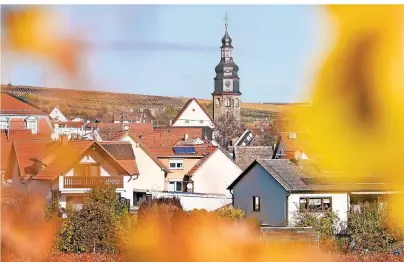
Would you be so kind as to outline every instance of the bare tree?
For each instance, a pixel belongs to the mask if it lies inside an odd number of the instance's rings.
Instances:
[[[266,126],[262,125],[260,126],[260,130],[256,137],[253,141],[253,145],[258,146],[273,146],[277,143],[280,138],[284,128],[283,125],[283,118],[279,116],[275,118],[272,118]]]
[[[227,149],[233,139],[240,135],[242,132],[241,124],[240,120],[236,118],[234,114],[231,112],[227,112],[220,115],[219,116],[215,122],[215,139],[218,144],[223,148]]]

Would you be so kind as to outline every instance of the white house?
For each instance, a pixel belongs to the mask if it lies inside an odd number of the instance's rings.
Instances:
[[[80,139],[91,140],[102,141],[102,138],[98,130],[92,127],[88,127],[86,123],[77,121],[76,122],[70,121],[65,122],[59,121],[52,121],[53,125],[53,134],[52,138],[57,139],[61,136],[68,136],[70,140],[71,139]]]
[[[151,197],[174,196],[179,197],[185,208],[191,210],[195,208],[202,208],[210,210],[216,209],[231,202],[231,195],[226,189],[229,184],[241,173],[241,169],[219,149],[211,145],[176,146],[147,146],[141,142],[129,131],[126,131],[112,136],[119,141],[126,141],[132,144],[133,150],[135,153],[140,176],[133,181],[135,204],[140,202],[147,197]],[[186,147],[190,150],[188,154],[178,150]]]
[[[209,115],[206,111],[198,102],[195,98],[188,100],[187,102],[172,122],[172,126],[175,127],[214,127],[213,121]]]
[[[331,210],[337,214],[342,222],[347,222],[347,213],[354,204],[365,201],[375,201],[383,195],[391,193],[396,193],[394,185],[388,183],[379,177],[372,177],[366,178],[364,182],[353,181],[348,181],[346,176],[338,178],[338,173],[325,175],[324,173],[318,171],[303,160],[298,164],[286,159],[272,159],[268,160],[256,160],[227,188],[233,193],[233,207],[240,208],[248,215],[257,218],[261,223],[273,226],[293,226],[295,221],[294,218],[295,214],[303,210],[317,214],[329,210]]]
[[[51,127],[49,119],[47,114],[41,110],[10,95],[6,93],[1,93],[0,124],[0,129],[7,130],[31,130],[32,134],[38,134],[44,131],[50,138],[50,133],[48,132]]]
[[[49,114],[50,119],[57,121],[66,122],[70,121],[69,120],[60,110],[58,107],[55,107]]]
[[[110,152],[115,151],[95,141],[82,140],[68,141],[67,136],[62,136],[60,141],[42,140],[14,141],[7,171],[7,175],[12,178],[12,187],[18,191],[36,194],[45,198],[49,201],[53,198],[58,198],[60,205],[65,208],[67,201],[79,205],[83,204],[83,196],[87,192],[98,182],[110,184],[115,186],[118,194],[125,198],[133,205],[133,185],[132,181],[139,175],[137,171],[135,159],[126,148],[124,155],[119,156],[120,159],[116,159]],[[129,150],[131,148],[128,142]]]

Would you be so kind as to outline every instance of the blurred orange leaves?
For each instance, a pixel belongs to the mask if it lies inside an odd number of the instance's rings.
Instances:
[[[78,62],[80,50],[78,43],[73,37],[61,37],[57,30],[61,30],[59,21],[55,15],[50,9],[38,6],[32,6],[23,8],[11,9],[6,9],[2,12],[3,20],[2,27],[6,30],[6,35],[3,41],[5,48],[12,51],[35,55],[49,60],[53,63],[58,66],[70,77],[76,76],[78,69]]]

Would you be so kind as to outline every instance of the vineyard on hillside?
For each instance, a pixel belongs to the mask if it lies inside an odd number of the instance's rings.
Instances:
[[[168,108],[178,111],[183,107],[189,98],[170,97],[122,93],[105,92],[99,91],[53,88],[13,85],[2,85],[2,92],[7,92],[46,111],[50,111],[56,106],[69,117],[102,118],[107,121],[111,121],[113,111],[127,111],[134,109],[149,108],[154,112]],[[280,112],[290,105],[288,104],[274,104],[252,103],[241,103],[241,112],[243,120],[247,122],[266,119],[270,114]],[[197,100],[211,113],[212,104],[210,100],[204,99]]]

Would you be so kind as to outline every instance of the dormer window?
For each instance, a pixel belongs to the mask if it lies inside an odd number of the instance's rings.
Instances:
[[[37,134],[38,130],[38,122],[37,118],[36,118],[32,116],[29,117],[25,119],[26,129],[31,130],[32,134]]]
[[[5,117],[0,117],[0,129],[8,129],[9,123],[8,119]]]

